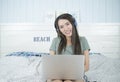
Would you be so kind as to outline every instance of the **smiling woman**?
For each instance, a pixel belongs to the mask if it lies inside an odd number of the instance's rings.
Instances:
[[[84,67],[85,69],[83,70],[88,71],[89,67],[89,52],[90,48],[88,43],[85,37],[79,36],[78,32],[77,31],[77,27],[75,18],[70,14],[66,13],[63,14],[57,17],[54,24],[55,24],[55,28],[57,32],[58,36],[59,37],[54,38],[50,48],[50,54],[53,55],[84,55],[85,57]],[[50,81],[55,82],[63,82],[61,81],[68,82],[82,82],[82,79],[74,80],[58,79],[54,79],[54,78]],[[48,80],[47,82],[49,82]]]

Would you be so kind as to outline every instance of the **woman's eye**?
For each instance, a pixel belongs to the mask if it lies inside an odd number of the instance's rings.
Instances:
[[[63,26],[60,26],[60,28],[63,28]]]
[[[69,23],[66,23],[66,25],[69,25]]]

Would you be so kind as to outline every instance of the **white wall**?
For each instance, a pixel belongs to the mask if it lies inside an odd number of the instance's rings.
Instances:
[[[80,22],[83,23],[120,23],[120,0],[0,0],[0,23],[44,23],[43,17],[44,19],[46,16],[46,12],[49,16],[49,13],[53,13],[63,11],[79,12],[80,16]]]

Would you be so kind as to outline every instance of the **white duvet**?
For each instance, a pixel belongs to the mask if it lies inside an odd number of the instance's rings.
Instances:
[[[41,58],[39,57],[22,57],[18,56],[20,57],[16,56],[8,56],[0,58],[0,82],[37,82],[37,81],[31,81],[36,79],[32,79],[33,77],[37,75],[37,78],[39,73],[37,72],[37,68],[40,62]],[[41,82],[39,80],[38,82]]]
[[[41,58],[39,57],[34,57],[36,56],[30,57],[14,56],[4,56],[6,57],[1,57],[0,60],[0,82],[45,82],[45,80],[41,78],[39,68],[40,68],[40,64]],[[90,55],[90,70],[85,74],[88,76],[88,80],[90,81],[107,82],[120,82],[120,59],[114,59],[108,58],[104,56],[100,55]]]
[[[89,82],[90,81],[105,82],[120,82],[120,59],[116,59],[108,58],[102,55],[91,55],[90,58],[90,69],[87,73],[86,71],[86,74],[88,77]]]

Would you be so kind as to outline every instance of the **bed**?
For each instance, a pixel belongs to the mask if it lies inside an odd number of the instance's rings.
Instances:
[[[106,82],[120,82],[120,59],[118,58],[111,58],[107,57],[102,54],[98,55],[99,54],[92,54],[94,55],[90,55],[90,70],[87,72],[86,73],[87,76],[89,81]]]
[[[31,52],[27,52],[23,51],[21,52],[15,52],[8,54],[5,56],[0,57],[0,82],[45,82],[45,79],[41,78],[40,71],[41,56],[46,55],[50,55],[47,53],[43,53]],[[89,71],[85,73],[87,75],[88,79],[88,81],[97,82],[119,82],[120,80],[120,59],[114,58],[115,59],[106,57],[105,56],[99,53],[91,53],[90,56],[90,67]]]

